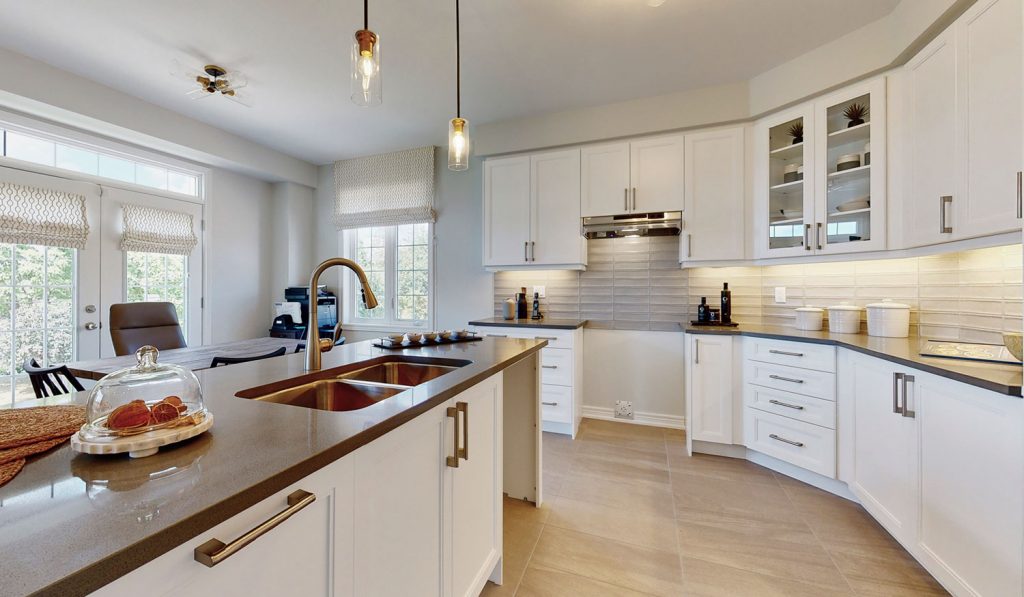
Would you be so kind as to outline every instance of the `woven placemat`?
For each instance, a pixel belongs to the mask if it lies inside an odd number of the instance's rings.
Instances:
[[[15,460],[24,459],[29,456],[47,451],[67,441],[68,437],[62,437],[57,439],[47,440],[31,444],[27,444],[13,448],[0,450],[0,465],[2,465]]]
[[[0,410],[0,450],[41,442],[47,440],[69,437],[79,430],[85,422],[85,407],[74,405],[58,405]]]
[[[0,465],[0,486],[2,486],[15,477],[22,469],[26,463],[25,459],[18,459],[5,464]]]

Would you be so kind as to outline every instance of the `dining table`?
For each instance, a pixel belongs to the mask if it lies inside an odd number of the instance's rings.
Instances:
[[[198,346],[163,350],[159,351],[158,362],[175,364],[195,371],[210,368],[214,357],[251,357],[263,355],[274,351],[282,347],[286,348],[286,355],[295,352],[297,346],[306,342],[298,339],[262,337]],[[77,378],[89,380],[98,380],[111,373],[136,365],[137,361],[135,354],[90,360],[85,360],[67,363],[68,368]]]

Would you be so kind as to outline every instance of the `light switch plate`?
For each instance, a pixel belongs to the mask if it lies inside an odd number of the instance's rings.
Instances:
[[[539,295],[539,298],[545,298],[545,286],[533,286],[533,292]]]
[[[786,287],[775,287],[774,292],[774,297],[775,303],[780,304],[786,303]]]

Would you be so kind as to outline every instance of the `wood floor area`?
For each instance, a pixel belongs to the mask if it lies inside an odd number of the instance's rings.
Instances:
[[[681,431],[586,419],[575,442],[553,433],[544,435],[544,474],[545,506],[539,509],[520,501],[505,499],[504,526],[505,582],[501,587],[488,583],[482,595],[553,596],[605,596],[662,595],[666,596],[793,597],[833,595],[888,596],[948,594],[858,505],[743,460],[700,455],[688,458]]]

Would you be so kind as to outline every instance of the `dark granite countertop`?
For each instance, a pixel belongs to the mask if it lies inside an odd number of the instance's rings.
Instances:
[[[132,460],[125,456],[93,456],[74,453],[68,444],[39,457],[31,458],[22,473],[0,489],[0,559],[3,563],[0,595],[85,595],[198,535],[503,369],[543,348],[545,340],[485,338],[481,341],[402,350],[376,349],[369,341],[338,346],[323,355],[323,371],[387,355],[406,354],[469,360],[470,364],[366,408],[348,412],[331,412],[237,398],[236,391],[305,375],[303,353],[196,372],[203,388],[205,404],[217,418],[210,432],[175,446],[164,447],[154,456]],[[85,391],[45,401],[49,403],[85,402]]]
[[[524,319],[505,320],[504,318],[496,317],[491,317],[470,321],[467,325],[482,326],[524,328],[555,329],[561,329],[570,330],[582,327],[587,323],[587,320],[563,319],[551,319],[545,318],[540,320]]]
[[[1021,397],[1024,378],[1024,368],[1019,365],[989,363],[932,357],[924,357],[919,354],[922,343],[925,339],[915,336],[904,338],[892,338],[876,337],[865,334],[840,334],[827,331],[804,331],[784,326],[741,323],[739,327],[700,327],[684,324],[684,332],[692,334],[737,335],[835,345],[958,381],[1010,396]]]

